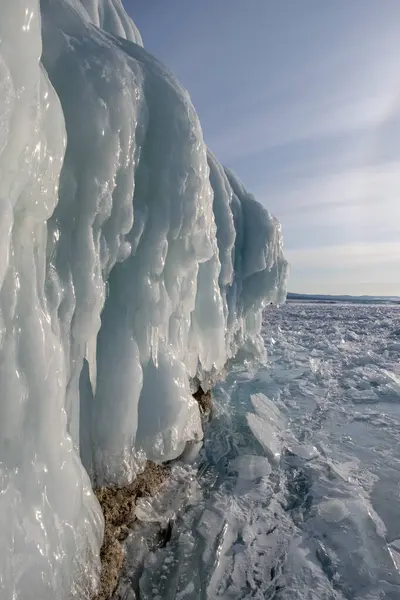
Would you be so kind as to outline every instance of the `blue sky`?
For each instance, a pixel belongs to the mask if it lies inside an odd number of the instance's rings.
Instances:
[[[170,0],[124,0],[125,6],[141,31],[145,47],[169,66],[189,92],[200,117],[206,142],[222,163],[234,170],[257,199],[279,218],[283,225],[285,252],[291,264],[289,290],[298,292],[400,295],[400,0]]]

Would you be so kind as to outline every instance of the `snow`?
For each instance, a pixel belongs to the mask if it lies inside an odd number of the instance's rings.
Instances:
[[[103,521],[91,485],[129,483],[147,460],[164,461],[180,455],[189,439],[198,442],[202,435],[199,409],[191,394],[194,379],[206,389],[228,361],[242,349],[245,354],[262,352],[261,313],[264,304],[283,300],[287,265],[282,254],[281,227],[230,172],[222,167],[204,145],[199,121],[187,93],[165,67],[143,49],[140,35],[118,0],[41,0],[25,0],[14,0],[1,6],[0,33],[1,102],[0,107],[0,374],[0,597],[5,600],[89,598],[96,586]]]

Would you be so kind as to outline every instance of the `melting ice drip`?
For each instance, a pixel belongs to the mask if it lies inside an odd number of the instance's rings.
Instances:
[[[279,224],[206,149],[197,116],[187,94],[169,72],[142,48],[140,35],[118,0],[41,0],[1,0],[0,9],[0,595],[3,600],[89,598],[96,583],[103,522],[91,484],[125,484],[133,479],[146,458],[161,461],[179,456],[187,440],[202,437],[198,408],[191,395],[190,378],[204,382],[241,348],[258,348],[262,304],[282,299],[286,271]]]

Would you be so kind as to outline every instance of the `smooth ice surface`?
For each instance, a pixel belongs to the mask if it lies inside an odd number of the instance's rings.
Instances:
[[[186,506],[172,517],[169,489],[165,499],[165,511],[170,510],[170,539],[162,548],[151,546],[152,529],[144,522],[136,539],[129,540],[127,575],[114,600],[123,600],[125,592],[133,589],[142,600],[252,599],[281,600],[398,600],[400,596],[400,505],[398,499],[400,475],[400,395],[391,385],[399,370],[399,351],[387,349],[398,334],[400,307],[297,305],[290,303],[279,309],[268,307],[264,314],[264,339],[269,351],[269,362],[252,372],[238,364],[233,366],[226,381],[214,389],[215,415],[207,427],[204,447],[197,460],[197,485],[192,485],[193,463],[184,478],[176,484],[186,491]],[[281,459],[269,465],[269,448],[261,444],[248,422],[248,414],[267,419],[271,416],[285,426],[278,431],[282,446]],[[163,515],[162,490],[157,500],[158,514]],[[376,398],[371,402],[370,387]]]
[[[122,0],[80,0],[88,15],[92,23],[105,31],[114,35],[131,41],[143,47],[142,38],[136,26],[124,9]],[[80,9],[78,0],[72,4],[75,8]]]
[[[271,461],[275,462],[280,460],[283,447],[282,440],[282,432],[284,424],[283,416],[279,412],[274,402],[273,402],[263,394],[260,393],[249,396],[255,413],[247,413],[247,422],[252,432],[264,449]]]
[[[140,35],[118,0],[40,0],[26,0],[0,1],[0,594],[1,600],[59,600],[90,597],[96,582],[103,521],[90,484],[125,484],[133,480],[147,458],[161,462],[181,455],[188,440],[200,441],[202,433],[198,406],[191,394],[194,380],[206,389],[228,360],[243,350],[245,356],[264,351],[260,335],[262,306],[283,299],[286,269],[279,225],[230,172],[222,167],[204,145],[200,124],[189,97],[165,67],[143,49]]]
[[[254,480],[271,474],[271,467],[270,463],[266,457],[254,455],[246,455],[244,454],[231,461],[230,466],[233,470],[237,471],[239,479],[247,479]]]

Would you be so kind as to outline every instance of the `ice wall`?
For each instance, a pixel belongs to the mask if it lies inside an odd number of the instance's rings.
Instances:
[[[223,169],[204,146],[200,125],[187,93],[164,67],[141,47],[140,35],[118,0],[41,0],[0,0],[0,598],[6,600],[90,598],[96,583],[103,519],[91,490],[91,484],[125,484],[133,479],[147,457],[160,462],[180,455],[187,440],[202,436],[198,407],[191,396],[190,379],[204,382],[241,348],[256,347],[263,303],[281,300],[287,263],[283,259],[279,223],[245,191],[233,174]]]
[[[67,432],[66,397],[69,367],[64,349],[66,332],[62,331],[53,310],[58,298],[49,297],[48,286],[57,275],[46,259],[46,244],[56,244],[60,234],[59,230],[51,231],[46,224],[58,201],[58,183],[66,142],[64,121],[60,103],[40,62],[41,46],[39,6],[36,0],[1,1],[0,32],[0,295],[0,598],[5,600],[64,599],[68,589],[76,598],[85,597],[96,574],[97,552],[101,537],[102,518],[91,491],[90,482]],[[85,564],[91,564],[90,571],[85,573]]]

